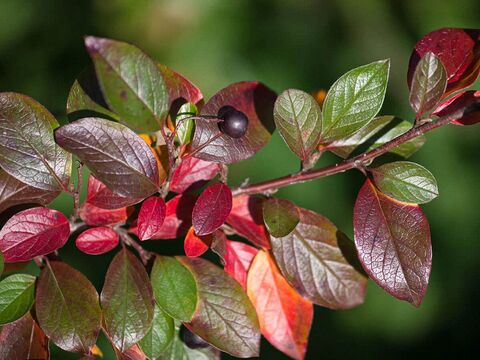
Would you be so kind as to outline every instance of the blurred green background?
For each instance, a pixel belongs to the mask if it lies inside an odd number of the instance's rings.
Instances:
[[[117,38],[135,43],[161,62],[177,70],[199,86],[207,98],[226,85],[241,80],[260,80],[278,92],[292,86],[309,91],[329,87],[337,77],[351,68],[383,58],[391,58],[392,64],[388,94],[382,113],[412,119],[413,115],[408,106],[406,67],[413,44],[426,33],[442,26],[480,28],[480,2],[476,0],[439,1],[435,0],[337,0],[333,1],[281,0],[40,0],[0,0],[0,91],[14,91],[24,93],[40,101],[60,119],[65,119],[65,103],[69,88],[75,77],[90,61],[84,49],[82,37],[87,34]],[[365,305],[353,310],[336,312],[317,307],[306,359],[380,358],[397,359],[408,357],[472,358],[478,350],[479,312],[477,302],[480,296],[479,282],[480,226],[478,207],[480,203],[480,172],[479,151],[480,127],[456,127],[452,126],[429,133],[427,145],[411,159],[428,167],[438,179],[441,197],[423,207],[430,220],[434,253],[430,286],[420,310],[392,298],[370,281]],[[280,190],[279,196],[290,198],[299,205],[319,212],[328,217],[347,233],[352,236],[352,210],[355,196],[363,180],[360,174],[348,173]],[[232,166],[231,183],[236,186],[248,176],[254,182],[298,170],[298,162],[276,134],[267,147],[254,158]],[[110,255],[95,257],[83,256],[70,244],[61,252],[67,261],[84,272],[100,290]],[[264,342],[262,346],[262,359],[284,359],[283,355]],[[72,207],[70,200],[63,197],[53,204],[66,212]],[[74,359],[79,357],[54,349],[53,359]],[[100,343],[106,359],[113,359],[113,353],[102,337]],[[324,156],[319,165],[330,163],[336,159],[332,156]],[[166,243],[158,242],[152,247],[161,252]]]

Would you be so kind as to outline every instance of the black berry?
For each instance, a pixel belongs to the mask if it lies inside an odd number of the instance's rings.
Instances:
[[[182,325],[181,332],[181,336],[183,341],[189,348],[193,349],[200,348],[204,348],[209,346],[209,344],[200,337],[197,335],[193,333],[183,326]]]
[[[248,118],[243,112],[239,111],[234,108],[230,106],[225,106],[220,109],[218,113],[218,117],[224,121],[219,122],[219,127],[222,132],[223,133],[233,138],[240,138],[246,134],[248,127]]]

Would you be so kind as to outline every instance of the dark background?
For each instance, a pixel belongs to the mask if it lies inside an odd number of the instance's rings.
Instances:
[[[351,68],[383,58],[392,59],[389,89],[382,113],[412,119],[413,115],[408,106],[408,90],[406,84],[406,67],[412,47],[426,32],[442,27],[480,27],[480,2],[476,0],[457,0],[453,1],[423,0],[402,1],[368,0],[305,1],[299,0],[69,0],[0,0],[0,91],[16,91],[32,96],[52,111],[61,121],[65,121],[65,103],[69,88],[75,77],[90,61],[84,49],[82,37],[87,34],[117,38],[135,43],[161,62],[177,70],[199,86],[207,98],[220,88],[240,80],[260,80],[277,91],[292,87],[310,91],[329,87],[337,77]],[[479,285],[480,223],[478,214],[480,170],[479,153],[480,127],[456,127],[452,126],[429,133],[427,145],[411,159],[428,167],[438,179],[441,197],[423,207],[430,220],[434,254],[430,287],[420,310],[392,298],[370,281],[365,305],[353,310],[336,312],[317,307],[306,359],[380,358],[399,359],[408,357],[471,358],[478,352],[479,320],[478,304],[480,292]],[[328,217],[347,233],[352,236],[352,207],[363,177],[356,173],[348,173],[281,190],[279,196],[290,198],[299,205],[319,212]],[[270,144],[255,157],[232,167],[231,183],[236,186],[246,177],[257,181],[297,170],[298,162],[276,134]],[[95,257],[83,256],[70,244],[61,252],[67,261],[84,272],[100,290],[110,255]],[[283,355],[264,342],[262,346],[262,359],[284,359]],[[70,211],[72,201],[62,196],[53,206],[66,212]],[[113,359],[113,353],[102,337],[99,344],[107,359]],[[79,358],[54,349],[54,359]],[[334,161],[334,156],[324,156],[319,165]],[[160,242],[152,246],[160,253],[165,245]]]

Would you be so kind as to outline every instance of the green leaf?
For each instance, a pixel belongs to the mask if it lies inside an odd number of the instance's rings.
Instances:
[[[299,222],[299,214],[295,205],[290,200],[270,198],[264,201],[263,206],[263,218],[268,231],[272,236],[279,237],[286,236],[291,233]]]
[[[199,303],[193,318],[186,326],[195,334],[199,336],[216,348],[237,357],[253,357],[258,356],[260,343],[260,332],[258,320],[255,309],[240,284],[220,268],[204,259],[200,258],[192,258],[180,257],[178,258],[194,275],[198,289]]]
[[[152,289],[145,269],[140,261],[130,252],[124,248],[113,259],[108,269],[101,295],[101,304],[103,311],[105,327],[108,335],[115,346],[122,352],[128,349],[142,339],[148,332],[152,324],[154,312],[154,302]]]
[[[173,319],[157,306],[155,306],[154,312],[154,316],[151,328],[145,336],[139,343],[140,348],[149,359],[156,359],[162,354],[171,342],[173,338],[175,329]]]
[[[174,257],[157,256],[154,263],[151,273],[151,281],[157,304],[168,314],[174,318],[183,321],[189,321],[191,320],[197,306],[197,286],[194,278],[191,272]]]
[[[277,129],[284,140],[289,147],[300,159],[305,160],[312,154],[318,144],[320,135],[322,130],[322,113],[319,104],[311,95],[300,90],[293,89],[289,89],[280,94],[275,103],[274,110],[274,118]]]
[[[438,189],[436,181],[433,175],[424,167],[412,162],[402,161],[388,163],[378,167],[370,169],[374,178],[375,183],[379,190],[385,194],[390,196],[399,201],[417,204],[426,203],[438,196]]]
[[[139,132],[153,132],[158,131],[168,112],[168,94],[164,79],[155,62],[135,46],[123,42],[89,36],[85,40],[85,44],[94,63],[98,80],[106,101],[111,109],[120,116],[120,121]]]
[[[195,124],[193,119],[181,121],[184,119],[197,115],[198,110],[194,103],[184,103],[180,108],[177,115],[176,120],[176,127],[177,131],[176,138],[181,145],[187,145],[191,141],[193,134],[194,126]]]
[[[54,141],[53,130],[59,126],[58,122],[44,107],[34,100],[24,95],[13,93],[0,93],[0,167],[13,177],[24,183],[39,189],[57,191],[68,188],[72,164],[72,158],[70,154],[58,146]]]
[[[101,320],[102,316],[97,291],[87,278],[83,274],[64,263],[57,261],[49,261],[41,272],[36,291],[36,312],[39,324],[48,337],[56,345],[66,351],[87,353],[95,343],[101,327]]]
[[[361,153],[365,151],[369,151],[384,144],[401,135],[412,128],[412,124],[408,121],[402,120],[393,116],[381,116],[375,118],[368,124],[353,135],[347,138],[335,141],[327,145],[324,149],[330,151],[343,158],[347,158]],[[402,144],[390,150],[389,152],[398,155],[402,157],[407,158],[421,148],[426,141],[426,137],[421,135]]]
[[[20,318],[30,309],[33,303],[35,283],[35,277],[27,274],[15,274],[6,278],[0,282],[0,324],[4,324],[12,322]],[[0,255],[1,261],[1,266],[3,269],[3,256]]]
[[[323,107],[323,127],[321,139],[322,143],[327,143],[350,136],[367,124],[377,115],[383,103],[387,86],[390,64],[389,60],[381,60],[354,69],[341,76],[331,87],[326,97]]]
[[[447,76],[445,68],[439,58],[433,52],[427,52],[418,63],[415,69],[410,89],[410,96],[409,98],[410,104],[415,113],[417,118],[420,118],[422,114],[434,108],[444,95],[447,85]]]

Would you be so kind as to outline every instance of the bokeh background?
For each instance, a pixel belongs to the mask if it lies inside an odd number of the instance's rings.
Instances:
[[[389,88],[382,113],[412,119],[413,115],[408,106],[408,90],[406,84],[406,67],[412,47],[421,36],[434,29],[450,26],[472,28],[480,28],[480,2],[476,0],[439,1],[435,0],[345,0],[325,1],[303,0],[27,0],[0,0],[0,91],[14,91],[24,93],[40,101],[61,120],[65,122],[65,105],[69,87],[78,73],[89,63],[82,37],[87,34],[116,38],[135,43],[161,62],[177,70],[199,86],[207,98],[226,85],[240,80],[260,80],[278,92],[290,87],[311,91],[329,87],[337,77],[352,68],[378,59],[392,58]],[[423,207],[431,223],[434,256],[430,287],[420,309],[392,298],[370,281],[365,305],[353,310],[335,312],[317,307],[306,359],[384,358],[395,359],[429,357],[471,358],[478,354],[480,279],[480,222],[478,212],[480,201],[480,127],[456,127],[452,126],[429,133],[427,145],[411,159],[428,167],[438,179],[441,197]],[[355,196],[362,182],[362,175],[355,173],[348,173],[280,190],[279,196],[290,198],[300,206],[315,210],[328,217],[348,234],[352,236],[352,212]],[[232,166],[231,183],[236,186],[248,176],[254,182],[296,171],[299,163],[276,134],[267,147],[254,158]],[[110,256],[84,257],[70,244],[61,252],[67,261],[84,272],[100,290]],[[262,359],[287,358],[264,342],[262,346]],[[103,336],[99,343],[106,359],[113,359],[113,353]],[[69,211],[72,201],[62,197],[53,204],[58,209]],[[79,357],[53,348],[53,359],[74,359]],[[172,251],[171,246],[158,242],[152,246],[158,251]],[[323,156],[319,166],[335,161],[334,156]]]

